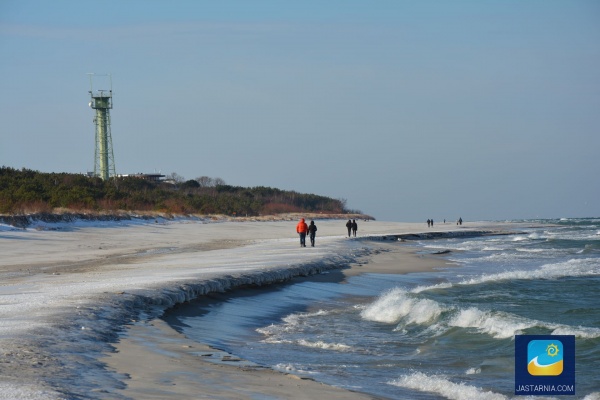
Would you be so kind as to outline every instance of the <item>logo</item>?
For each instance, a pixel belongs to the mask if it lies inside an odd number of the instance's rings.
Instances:
[[[531,340],[528,345],[527,350],[527,361],[528,359],[527,369],[530,374],[534,376],[559,376],[563,371],[563,345],[561,341],[557,340]]]
[[[515,395],[575,395],[575,337],[571,335],[515,335]]]

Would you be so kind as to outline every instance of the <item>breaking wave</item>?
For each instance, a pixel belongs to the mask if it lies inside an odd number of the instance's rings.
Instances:
[[[469,285],[485,283],[493,281],[498,281],[518,279],[526,280],[529,279],[554,279],[564,277],[575,276],[600,275],[600,265],[597,259],[591,258],[586,259],[574,259],[564,262],[543,265],[542,267],[534,270],[517,270],[507,271],[495,274],[483,275],[477,277],[464,280],[458,283],[464,285]]]
[[[550,330],[553,335],[572,335],[585,339],[600,338],[600,328],[573,326],[546,322],[527,318],[501,311],[484,311],[475,307],[463,308],[442,304],[430,299],[420,299],[400,288],[395,288],[383,294],[376,300],[362,310],[360,314],[363,319],[375,322],[390,324],[399,324],[399,327],[414,324],[430,327],[439,335],[454,327],[466,329],[473,328],[479,333],[486,334],[496,339],[507,339],[528,329],[535,328],[542,328]]]
[[[437,319],[444,309],[435,301],[428,299],[419,299],[413,297],[403,289],[395,288],[379,297],[375,302],[365,308],[361,313],[361,317],[367,320],[385,323],[397,323],[403,318],[408,325],[409,323],[422,324]]]
[[[473,399],[488,400],[504,400],[508,399],[506,396],[462,383],[455,383],[443,376],[429,376],[420,372],[416,372],[411,374],[403,376],[387,383],[391,385],[424,392],[435,393],[448,399],[461,400],[469,400]]]

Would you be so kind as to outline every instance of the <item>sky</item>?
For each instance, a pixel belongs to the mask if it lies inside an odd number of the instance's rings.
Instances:
[[[112,77],[111,132],[117,173],[176,173],[188,180],[207,175],[235,186],[265,186],[344,199],[347,207],[387,221],[498,220],[539,218],[600,217],[600,4],[597,0],[465,0],[381,1],[179,0],[107,0],[100,2],[73,0],[1,0],[0,9],[0,165],[49,172],[83,173],[94,170],[94,111],[89,108],[90,72],[95,89],[109,89],[105,74]]]

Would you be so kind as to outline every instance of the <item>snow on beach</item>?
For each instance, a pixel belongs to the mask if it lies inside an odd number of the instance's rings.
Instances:
[[[80,222],[68,224],[46,224],[18,230],[4,225],[0,231],[0,249],[2,256],[0,267],[0,398],[61,398],[78,395],[103,397],[102,390],[121,385],[120,378],[104,370],[98,359],[101,353],[108,351],[124,326],[132,321],[157,316],[170,306],[212,292],[221,292],[246,284],[265,285],[286,280],[299,275],[309,275],[345,266],[370,251],[368,243],[344,238],[344,221],[318,221],[317,248],[300,248],[294,229],[296,222],[231,222],[207,224],[202,221],[133,220],[105,222]],[[424,231],[422,225],[379,222],[359,223],[359,234],[389,234]]]

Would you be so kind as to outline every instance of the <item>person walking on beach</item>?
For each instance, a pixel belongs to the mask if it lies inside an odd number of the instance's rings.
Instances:
[[[351,237],[352,223],[351,219],[350,221],[349,219],[347,223],[346,224],[346,225],[348,232],[348,237]]]
[[[353,236],[356,237],[357,229],[358,226],[355,220],[353,218],[352,223],[352,228]]]
[[[308,227],[308,232],[311,244],[311,248],[315,246],[315,239],[317,228],[317,227],[314,222],[315,221],[311,221],[309,226]]]
[[[431,226],[431,222],[429,218],[427,221],[428,228],[429,227]]]
[[[302,247],[306,247],[305,241],[307,232],[308,232],[308,227],[306,223],[305,222],[304,218],[301,218],[296,228],[298,235],[299,233],[300,241],[300,246]]]

